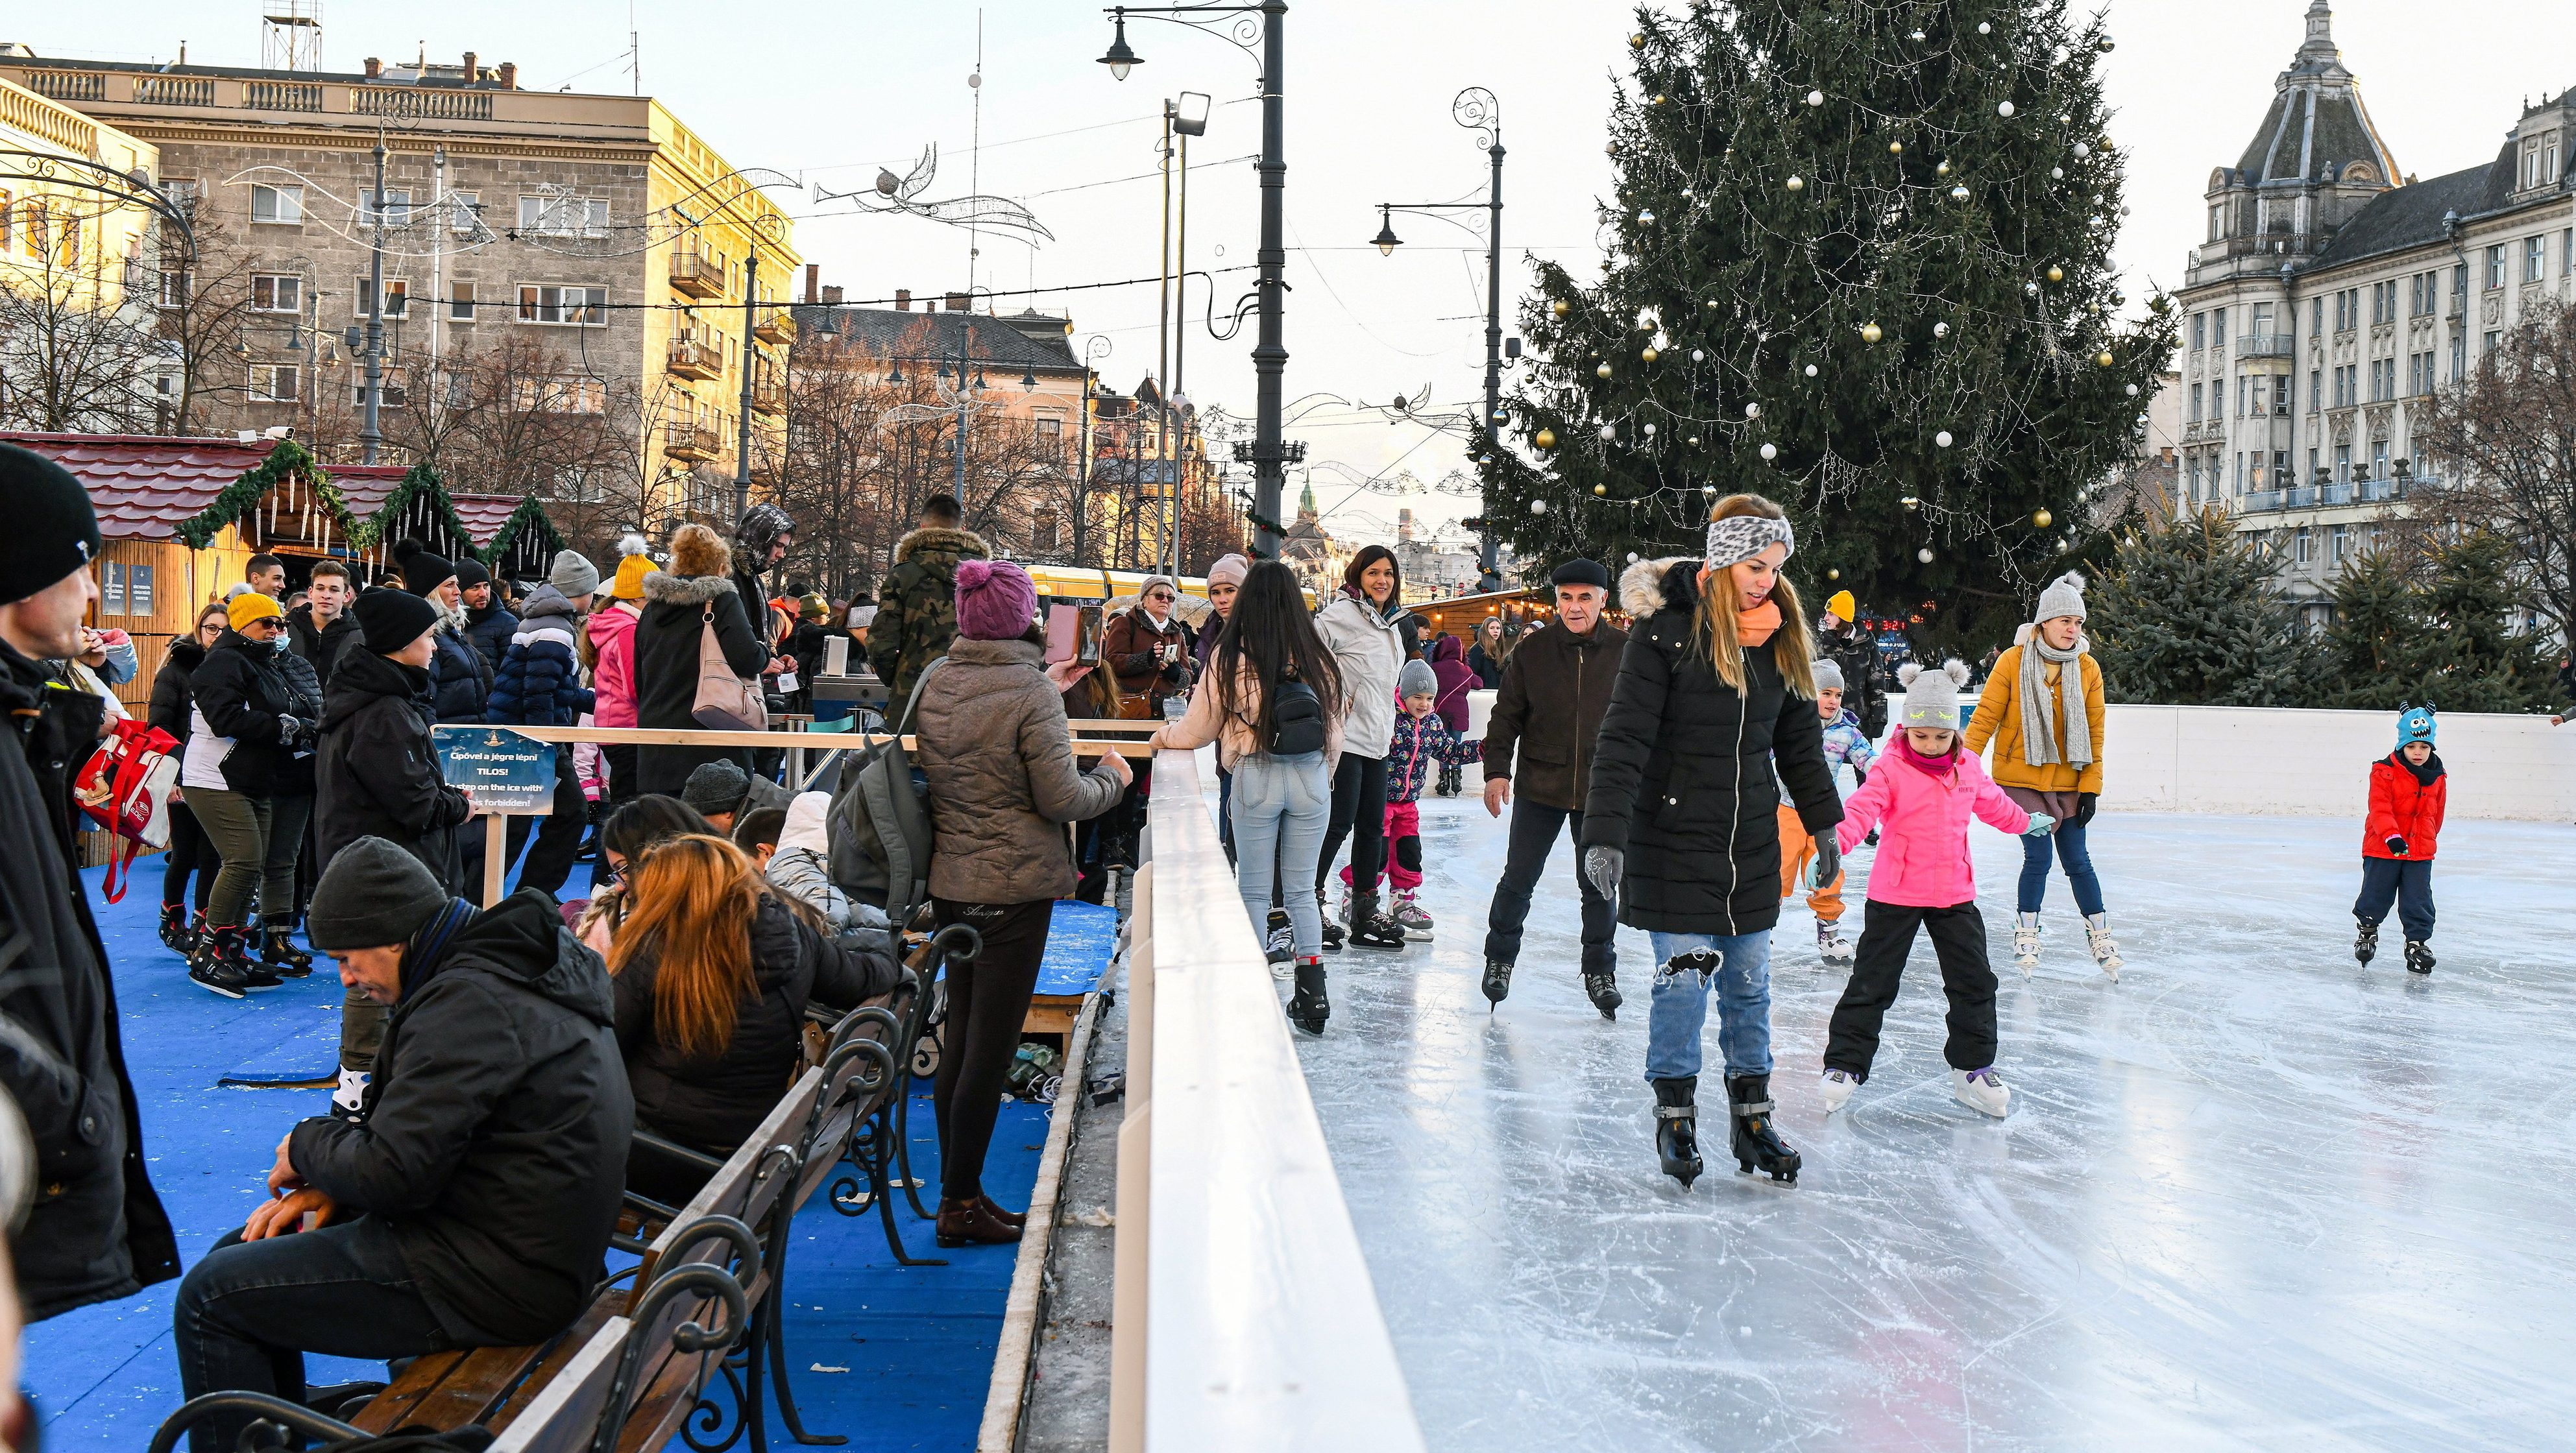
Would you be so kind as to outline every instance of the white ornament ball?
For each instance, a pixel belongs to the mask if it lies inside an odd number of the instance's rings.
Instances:
[[[1933,333],[1936,338],[1943,338],[1947,336],[1950,330],[1950,325],[1945,322],[1937,322],[1934,327]]]
[[[1991,23],[1981,21],[1977,28],[1979,34],[1984,35],[1991,34]]]
[[[1953,443],[1953,435],[1947,430],[1937,432],[1935,436],[1936,447],[1945,448],[1951,447]]]
[[[1792,193],[1803,192],[1805,185],[1803,178],[1797,175],[1792,175],[1786,179],[1785,188]]]
[[[1615,441],[1616,437],[1615,425],[1605,424],[1599,428],[1598,437],[1605,442]]]
[[[1949,195],[1954,202],[1965,202],[1969,200],[1971,195],[1968,189],[1962,185],[1953,187]]]
[[[1655,215],[1649,210],[1641,210],[1638,214],[1637,219],[1640,224],[1651,224],[1655,222]]]
[[[2062,167],[2052,167],[2051,175],[2053,180],[2064,180],[2064,174]]]
[[[2078,142],[2072,146],[2072,154],[2079,160],[2089,157],[2091,149],[2086,143]]]
[[[1774,460],[1777,454],[1777,450],[1774,444],[1766,442],[1760,448],[1760,455],[1766,462]]]
[[[1910,41],[1920,43],[1926,40],[1926,33],[1918,29],[1910,32],[1908,37]]]
[[[1529,510],[1534,515],[1544,515],[1548,510],[1548,502],[1544,499],[1533,499],[1530,503]]]
[[[1808,104],[1812,107],[1819,107],[1824,103],[1825,97],[1823,92],[1819,89],[1811,89],[1806,98]]]
[[[1644,435],[1651,438],[1657,433],[1657,426],[1653,423],[1649,422],[1642,426],[1642,431]]]
[[[1804,366],[1804,373],[1806,377],[1813,378],[1818,376],[1819,371],[1818,366],[1811,363]]]
[[[1703,492],[1704,496],[1714,498],[1718,493],[1716,485],[1703,485]]]
[[[1705,358],[1704,350],[1694,349],[1691,354],[1691,358],[1694,363],[1704,362]]]
[[[1748,402],[1744,409],[1745,417],[1749,419],[1758,418],[1761,412],[1761,407],[1758,402]]]
[[[1635,552],[1628,552],[1626,555],[1626,563],[1635,563],[1639,557]]]
[[[2015,114],[2015,106],[2011,101],[2007,100],[2000,103],[1997,108],[1997,113],[2000,117],[2009,118]]]
[[[1935,558],[1935,553],[1930,547],[1923,547],[1916,552],[1916,557],[1919,562],[1927,564],[1932,562]]]
[[[2139,391],[2138,387],[2134,383],[2126,386],[2125,392],[2127,396],[2134,397],[2138,395]]]
[[[2026,294],[2034,296],[2038,294],[2039,288],[2037,282],[2026,282],[2025,287]]]
[[[1686,442],[1692,447],[1696,447],[1701,444],[1701,440],[1699,436],[1689,436]]]

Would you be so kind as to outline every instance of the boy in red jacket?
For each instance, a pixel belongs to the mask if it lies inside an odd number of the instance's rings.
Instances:
[[[2445,769],[2433,749],[2437,726],[2431,706],[2401,707],[2397,749],[2371,766],[2369,804],[2365,830],[2362,888],[2353,909],[2359,927],[2354,956],[2365,965],[2376,955],[2378,928],[2395,900],[2406,937],[2405,964],[2410,973],[2429,974],[2435,965],[2428,943],[2435,919],[2430,877],[2446,803]]]

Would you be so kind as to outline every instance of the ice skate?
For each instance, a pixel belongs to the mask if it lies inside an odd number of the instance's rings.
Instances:
[[[2435,960],[2426,941],[2409,939],[2405,945],[2405,967],[2412,974],[2429,975],[2435,967]]]
[[[1848,965],[1853,962],[1854,952],[1852,944],[1840,936],[1837,925],[1820,920],[1817,924],[1817,947],[1821,962],[1830,965]]]
[[[2354,956],[2359,963],[2366,965],[2374,960],[2377,949],[2379,926],[2377,922],[2356,918],[2358,930],[2354,946]]]
[[[295,945],[292,939],[293,925],[263,927],[263,942],[260,962],[266,969],[283,977],[294,978],[308,977],[313,971],[313,956]]]
[[[1405,928],[1392,916],[1380,910],[1374,894],[1354,895],[1352,902],[1349,942],[1355,946],[1382,949],[1400,950],[1407,946],[1408,938]]]
[[[365,1092],[371,1080],[371,1072],[343,1067],[338,1074],[338,1081],[331,1098],[330,1115],[334,1118],[354,1123],[362,1118]]]
[[[2026,976],[2032,975],[2038,965],[2040,940],[2042,931],[2037,913],[2017,914],[2013,929],[2013,945],[2016,967]]]
[[[1695,1139],[1695,1100],[1696,1076],[1652,1081],[1657,1099],[1656,1122],[1656,1145],[1662,1172],[1673,1177],[1687,1190],[1704,1168]]]
[[[159,926],[159,936],[164,945],[185,957],[193,952],[196,944],[196,937],[189,927],[185,904],[163,904]]]
[[[1293,931],[1285,925],[1270,928],[1265,944],[1265,955],[1274,979],[1285,980],[1293,977]]]
[[[1331,917],[1346,927],[1357,927],[1352,917],[1353,890],[1350,884],[1345,883],[1341,889],[1336,910]]]
[[[1829,1068],[1822,1073],[1820,1084],[1820,1097],[1828,1115],[1840,1110],[1847,1104],[1859,1082],[1845,1071]]]
[[[1489,999],[1489,1006],[1498,1005],[1508,994],[1514,965],[1500,960],[1486,959],[1481,982],[1482,993]]]
[[[1732,1149],[1738,1161],[1740,1174],[1767,1173],[1774,1182],[1794,1185],[1801,1161],[1797,1152],[1778,1135],[1771,1120],[1773,1106],[1768,1094],[1768,1074],[1729,1077],[1726,1082],[1732,1121]]]
[[[1586,994],[1605,1020],[1615,1021],[1617,1009],[1625,1002],[1617,987],[1613,969],[1587,970],[1582,976]]]
[[[2011,1092],[1996,1075],[1991,1066],[1973,1071],[1950,1070],[1954,1098],[1961,1103],[1988,1115],[2000,1118],[2007,1114]]]
[[[2103,973],[2116,984],[2123,964],[2118,948],[2107,927],[2107,914],[2096,914],[2087,918],[2085,930],[2090,951]]]
[[[1330,1008],[1326,992],[1326,977],[1320,959],[1299,962],[1294,969],[1296,988],[1286,1007],[1286,1014],[1292,1024],[1310,1034],[1320,1036],[1328,1020]]]
[[[1414,941],[1427,941],[1432,938],[1434,924],[1429,914],[1419,906],[1414,891],[1400,890],[1394,894],[1394,908],[1392,916],[1403,928],[1408,939]]]
[[[1326,911],[1326,900],[1324,892],[1320,889],[1315,893],[1319,915],[1323,917],[1322,934],[1322,948],[1328,952],[1338,952],[1343,948],[1345,939],[1344,928]]]

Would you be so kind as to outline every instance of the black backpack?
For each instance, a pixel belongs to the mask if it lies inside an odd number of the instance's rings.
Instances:
[[[1295,756],[1323,752],[1327,744],[1327,727],[1320,697],[1308,683],[1291,678],[1278,684],[1273,707],[1274,731],[1263,749],[1271,756]]]

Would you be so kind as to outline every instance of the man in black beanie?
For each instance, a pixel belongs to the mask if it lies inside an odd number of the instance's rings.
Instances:
[[[85,488],[60,465],[25,448],[0,443],[0,499],[7,502],[10,528],[0,532],[0,954],[14,969],[0,973],[0,1019],[31,1043],[0,1051],[0,1083],[25,1115],[46,1185],[12,1243],[19,1291],[29,1321],[121,1296],[179,1274],[172,1229],[146,1174],[136,1103],[123,1061],[113,982],[77,869],[71,778],[95,751],[105,708],[99,696],[51,688],[44,661],[81,655],[81,623],[97,592],[90,570],[102,542]]]
[[[1491,902],[1482,989],[1493,1005],[1506,998],[1534,889],[1559,835],[1580,830],[1593,749],[1609,703],[1627,636],[1603,620],[1611,577],[1599,562],[1577,558],[1560,565],[1551,576],[1557,604],[1554,620],[1524,634],[1504,668],[1483,746],[1486,806],[1495,817],[1512,808],[1506,867]],[[1623,1001],[1615,982],[1615,906],[1577,870],[1583,919],[1581,976],[1587,995],[1606,1019]]]
[[[175,1298],[174,1324],[184,1397],[237,1389],[303,1401],[302,1353],[385,1360],[452,1348],[536,1344],[571,1324],[590,1300],[620,1208],[633,1122],[633,1100],[614,1030],[614,998],[603,963],[565,928],[555,900],[531,888],[481,912],[448,894],[408,851],[382,839],[360,838],[334,858],[315,894],[307,935],[339,964],[343,984],[392,1009],[376,1077],[355,1120],[326,1115],[301,1121],[280,1145],[268,1181],[271,1197],[191,1270]],[[202,1419],[191,1434],[195,1450],[231,1449],[251,1414]]]
[[[501,598],[495,583],[485,566],[469,559],[456,562],[455,577],[467,623],[462,633],[485,659],[488,670],[496,673],[521,622]]]

